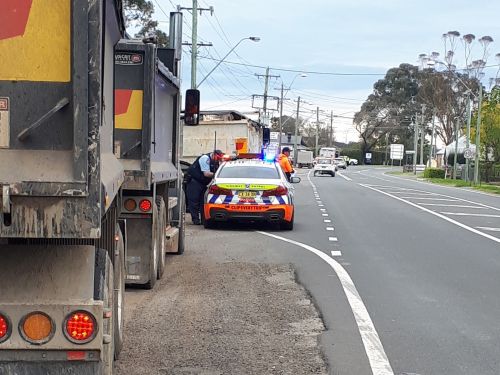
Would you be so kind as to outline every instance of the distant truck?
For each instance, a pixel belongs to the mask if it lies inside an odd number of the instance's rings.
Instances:
[[[335,158],[336,156],[336,148],[334,147],[324,147],[319,149],[319,156],[322,157],[328,157]]]
[[[308,169],[313,167],[313,159],[314,161],[313,153],[312,151],[308,151],[304,150],[305,151],[299,151],[297,157],[297,164],[298,168],[303,168],[305,165]]]

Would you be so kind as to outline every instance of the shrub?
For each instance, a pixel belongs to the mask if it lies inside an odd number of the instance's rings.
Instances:
[[[437,168],[426,168],[424,172],[424,178],[445,178],[445,172],[443,169]]]

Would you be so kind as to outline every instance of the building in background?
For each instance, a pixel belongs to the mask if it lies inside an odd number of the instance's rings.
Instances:
[[[183,126],[183,141],[182,160],[189,162],[193,162],[199,155],[213,151],[215,147],[223,151],[227,154],[236,155],[239,153],[257,153],[261,152],[263,141],[263,124],[249,118],[239,112],[230,110],[223,110],[219,111],[200,111],[200,121],[198,126]]]

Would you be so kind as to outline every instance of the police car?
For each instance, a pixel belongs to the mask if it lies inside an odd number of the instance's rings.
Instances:
[[[293,193],[294,189],[291,184],[300,182],[300,177],[292,177],[289,183],[279,164],[273,160],[269,161],[257,159],[242,159],[225,162],[221,165],[206,192],[204,205],[203,220],[205,228],[212,228],[216,222],[233,220],[242,221],[263,221],[279,223],[281,229],[292,230],[294,223],[294,212]]]

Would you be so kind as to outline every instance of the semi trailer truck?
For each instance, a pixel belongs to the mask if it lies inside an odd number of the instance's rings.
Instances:
[[[57,0],[7,0],[2,6],[0,29],[0,374],[113,374],[113,360],[118,358],[124,337],[123,315],[125,282],[152,288],[163,272],[165,251],[183,253],[183,200],[179,159],[181,142],[179,74],[181,14],[171,14],[170,48],[160,49],[153,43],[127,39],[122,11],[122,2],[118,0]]]

